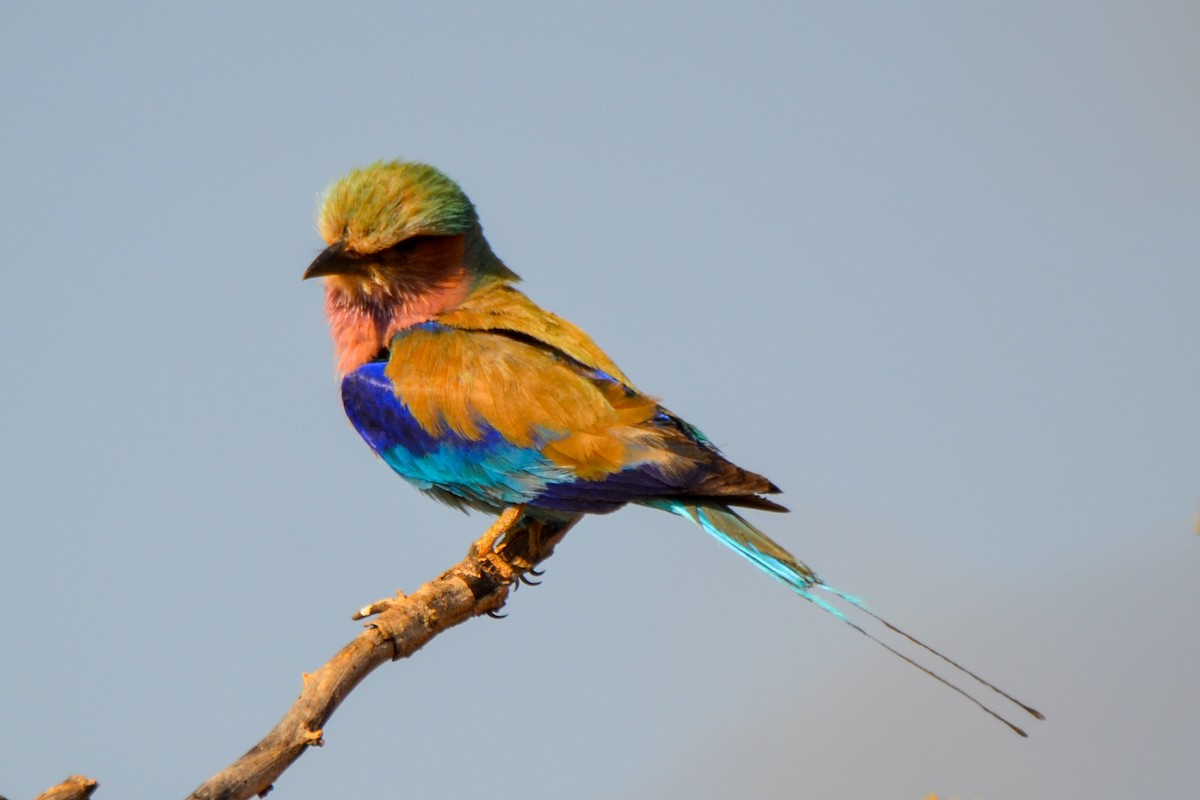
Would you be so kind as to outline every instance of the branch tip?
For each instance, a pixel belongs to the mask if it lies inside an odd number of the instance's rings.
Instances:
[[[408,600],[408,596],[401,590],[397,590],[394,597],[381,599],[374,602],[361,608],[351,616],[355,620],[360,620],[380,614],[392,607],[400,604]]]
[[[37,797],[36,800],[84,800],[92,795],[98,786],[98,782],[94,780],[81,775],[72,775],[57,785],[48,789]]]

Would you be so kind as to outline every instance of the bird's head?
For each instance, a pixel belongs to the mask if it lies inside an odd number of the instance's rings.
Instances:
[[[441,171],[420,162],[380,162],[350,172],[327,189],[317,220],[318,231],[328,246],[312,263],[303,277],[336,277],[341,288],[369,290],[372,285],[419,289],[425,284],[442,282],[448,272],[460,267],[473,277],[488,275],[513,281],[517,278],[492,252],[484,237],[475,208],[461,188]]]

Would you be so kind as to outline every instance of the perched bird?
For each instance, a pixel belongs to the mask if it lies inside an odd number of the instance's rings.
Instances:
[[[632,502],[672,512],[688,519],[811,602],[967,697],[1018,732],[1025,733],[965,692],[871,634],[830,601],[840,601],[941,657],[874,614],[860,601],[825,585],[812,570],[743,518],[734,508],[787,511],[768,497],[780,491],[767,478],[733,464],[697,429],[639,390],[580,328],[541,308],[512,285],[520,279],[491,251],[473,204],[454,181],[432,166],[411,162],[382,162],[350,172],[326,191],[317,226],[327,246],[305,271],[304,278],[325,278],[326,301],[345,411],[356,430],[390,467],[422,491],[453,506],[499,514],[510,523],[522,516],[569,522],[586,513],[608,513]]]

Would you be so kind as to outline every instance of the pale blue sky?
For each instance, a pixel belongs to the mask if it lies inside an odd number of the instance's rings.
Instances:
[[[794,513],[754,519],[833,582],[1048,714],[1023,741],[957,697],[828,619],[677,518],[640,508],[586,521],[559,549],[540,588],[520,591],[503,622],[476,620],[369,678],[330,722],[325,749],[309,752],[276,786],[279,799],[389,796],[635,798],[1104,798],[1191,796],[1200,780],[1198,575],[1200,491],[1200,11],[1194,3],[945,3],[909,4],[409,4],[11,5],[0,28],[0,250],[5,272],[0,430],[0,794],[19,800],[76,771],[101,780],[101,798],[179,797],[244,751],[279,719],[309,671],[357,633],[352,610],[399,587],[411,589],[458,560],[487,523],[425,500],[375,460],[342,417],[318,286],[299,277],[321,244],[312,227],[320,190],[349,167],[396,156],[430,161],[458,179],[479,207],[489,239],[538,302],[584,326],[640,386],[707,431],[736,460],[775,479]]]

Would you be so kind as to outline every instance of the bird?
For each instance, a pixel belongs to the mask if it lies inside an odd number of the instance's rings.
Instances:
[[[490,535],[499,539],[521,519],[571,525],[586,514],[607,514],[632,503],[681,515],[805,599],[965,697],[1024,737],[1027,733],[977,698],[866,629],[872,620],[936,656],[1040,719],[1042,715],[877,615],[861,600],[825,584],[815,571],[748,521],[738,510],[787,511],[774,498],[781,490],[764,476],[732,463],[701,430],[638,388],[582,329],[540,306],[513,285],[521,279],[491,250],[475,206],[456,182],[434,166],[395,159],[353,169],[324,191],[316,226],[325,246],[302,276],[324,280],[325,303],[344,409],[349,421],[378,457],[415,488],[453,507],[498,515]]]

